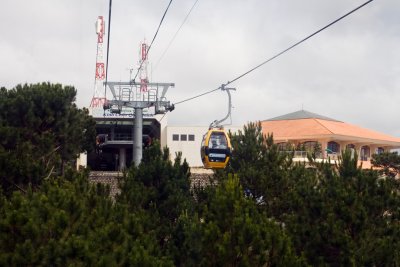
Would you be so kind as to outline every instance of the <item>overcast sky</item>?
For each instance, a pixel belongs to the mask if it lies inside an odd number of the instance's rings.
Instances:
[[[241,125],[249,121],[262,120],[303,109],[360,126],[400,137],[400,0],[376,0],[368,5],[294,49],[230,85],[238,89],[232,93],[233,106],[232,117],[234,125]],[[157,38],[149,54],[150,64],[149,71],[152,82],[173,82],[176,86],[168,91],[169,101],[177,102],[213,89],[243,73],[366,1],[349,0],[199,0],[188,19],[161,61],[156,64],[193,4],[196,0],[173,0]],[[78,93],[77,102],[80,107],[88,106],[93,95],[97,38],[94,25],[97,16],[103,15],[108,22],[108,0],[0,0],[1,5],[0,14],[0,86],[11,88],[20,83],[33,83],[47,81],[76,86]],[[145,39],[150,43],[169,0],[113,0],[110,42],[109,81],[129,81],[129,68],[137,67],[139,43]],[[207,125],[214,120],[224,117],[227,111],[227,94],[219,91],[179,105],[168,116],[169,124]]]

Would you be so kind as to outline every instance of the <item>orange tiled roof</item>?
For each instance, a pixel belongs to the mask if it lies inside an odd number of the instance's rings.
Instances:
[[[382,143],[388,143],[388,145],[393,145],[400,146],[400,139],[392,136],[339,121],[338,121],[312,113],[305,111],[296,112],[261,122],[264,134],[273,133],[275,140],[313,139],[318,138],[325,138],[356,139],[364,139],[371,140]]]

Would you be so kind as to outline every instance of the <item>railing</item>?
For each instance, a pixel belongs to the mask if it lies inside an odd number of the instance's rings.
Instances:
[[[115,133],[114,138],[115,141],[131,141],[132,139],[132,134],[130,133]]]
[[[320,152],[316,152],[315,155],[316,159],[325,159],[338,160],[339,155],[340,154],[335,152],[326,154]],[[305,159],[309,156],[307,155],[312,155],[312,152],[304,151],[280,151],[283,153],[292,154],[293,156],[293,158],[303,158]]]
[[[333,153],[328,153],[326,157],[328,159],[334,160],[338,160],[340,154],[336,152],[331,152]]]
[[[158,91],[157,89],[150,89],[146,91],[142,92],[140,88],[140,86],[120,86],[116,92],[115,99],[113,100],[127,101],[125,102],[134,101],[155,102],[157,101],[157,97]]]
[[[326,159],[335,160],[339,160],[341,153],[337,152],[323,152],[325,153],[317,152],[319,153],[315,153],[316,159],[321,159],[328,160]],[[293,155],[293,158],[298,159],[307,159],[309,154],[310,156],[311,154],[311,152],[305,151],[287,151],[283,150],[285,151],[280,151],[280,153],[285,153],[291,155]],[[359,155],[359,161],[367,161],[367,162],[371,160],[371,156],[367,155]]]
[[[294,151],[294,158],[307,158],[307,151]]]
[[[311,152],[305,151],[280,151],[281,153],[292,154],[294,158],[307,158],[308,154],[312,155],[311,154]],[[315,154],[316,158],[318,158],[322,159],[323,157],[322,153],[318,153],[320,152],[316,153]]]

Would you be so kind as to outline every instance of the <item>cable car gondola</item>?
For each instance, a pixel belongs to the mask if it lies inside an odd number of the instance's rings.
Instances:
[[[206,169],[221,169],[225,168],[229,161],[231,156],[231,152],[232,148],[228,134],[226,133],[221,125],[221,123],[227,119],[231,114],[231,108],[232,108],[230,90],[236,90],[233,88],[226,88],[222,84],[221,89],[227,92],[229,98],[228,113],[223,119],[213,121],[210,125],[208,132],[204,134],[201,146],[201,157],[203,164]]]
[[[206,169],[218,169],[225,168],[228,163],[230,159],[231,151],[231,145],[230,140],[226,132],[221,128],[210,128],[209,130],[203,137],[201,149],[201,156],[203,164]]]

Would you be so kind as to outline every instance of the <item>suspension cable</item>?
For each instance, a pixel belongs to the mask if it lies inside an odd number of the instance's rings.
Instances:
[[[108,74],[109,56],[109,50],[110,40],[110,34],[111,28],[110,30],[111,22],[111,14],[112,4],[112,0],[109,0],[109,12],[108,27],[107,44],[106,61],[105,79],[104,90],[104,95],[106,98],[106,88],[108,80]]]
[[[224,84],[224,86],[227,86],[236,81],[247,75],[257,69],[269,62],[273,60],[292,49],[302,43],[321,32],[326,29],[335,24],[346,17],[358,10],[375,0],[370,0],[366,2],[355,8],[344,15],[311,34],[299,41],[282,51],[278,53],[272,57],[264,61],[258,65],[240,75]],[[180,101],[175,103],[174,106],[175,105],[200,97],[218,90],[222,88],[221,86],[216,89],[211,90],[199,95]]]
[[[163,58],[169,49],[171,45],[174,41],[181,29],[186,22],[192,11],[199,0],[196,0],[193,4],[189,11],[185,17],[181,24],[171,39],[166,48],[163,52],[155,65],[155,66],[153,69],[154,72],[156,68],[157,68],[160,62]]]
[[[162,24],[168,10],[172,2],[172,0],[170,0],[170,1],[162,17],[155,34],[148,48],[147,50],[146,48],[145,58],[147,58],[147,56],[157,35],[158,35],[159,30]],[[142,67],[144,60],[142,60],[140,65],[133,79],[134,81],[139,73],[139,72]]]
[[[221,89],[221,87],[218,87],[218,88],[208,91],[204,93],[190,98],[174,103],[174,105],[180,104],[181,103],[186,102],[193,99],[206,95],[213,92]]]

